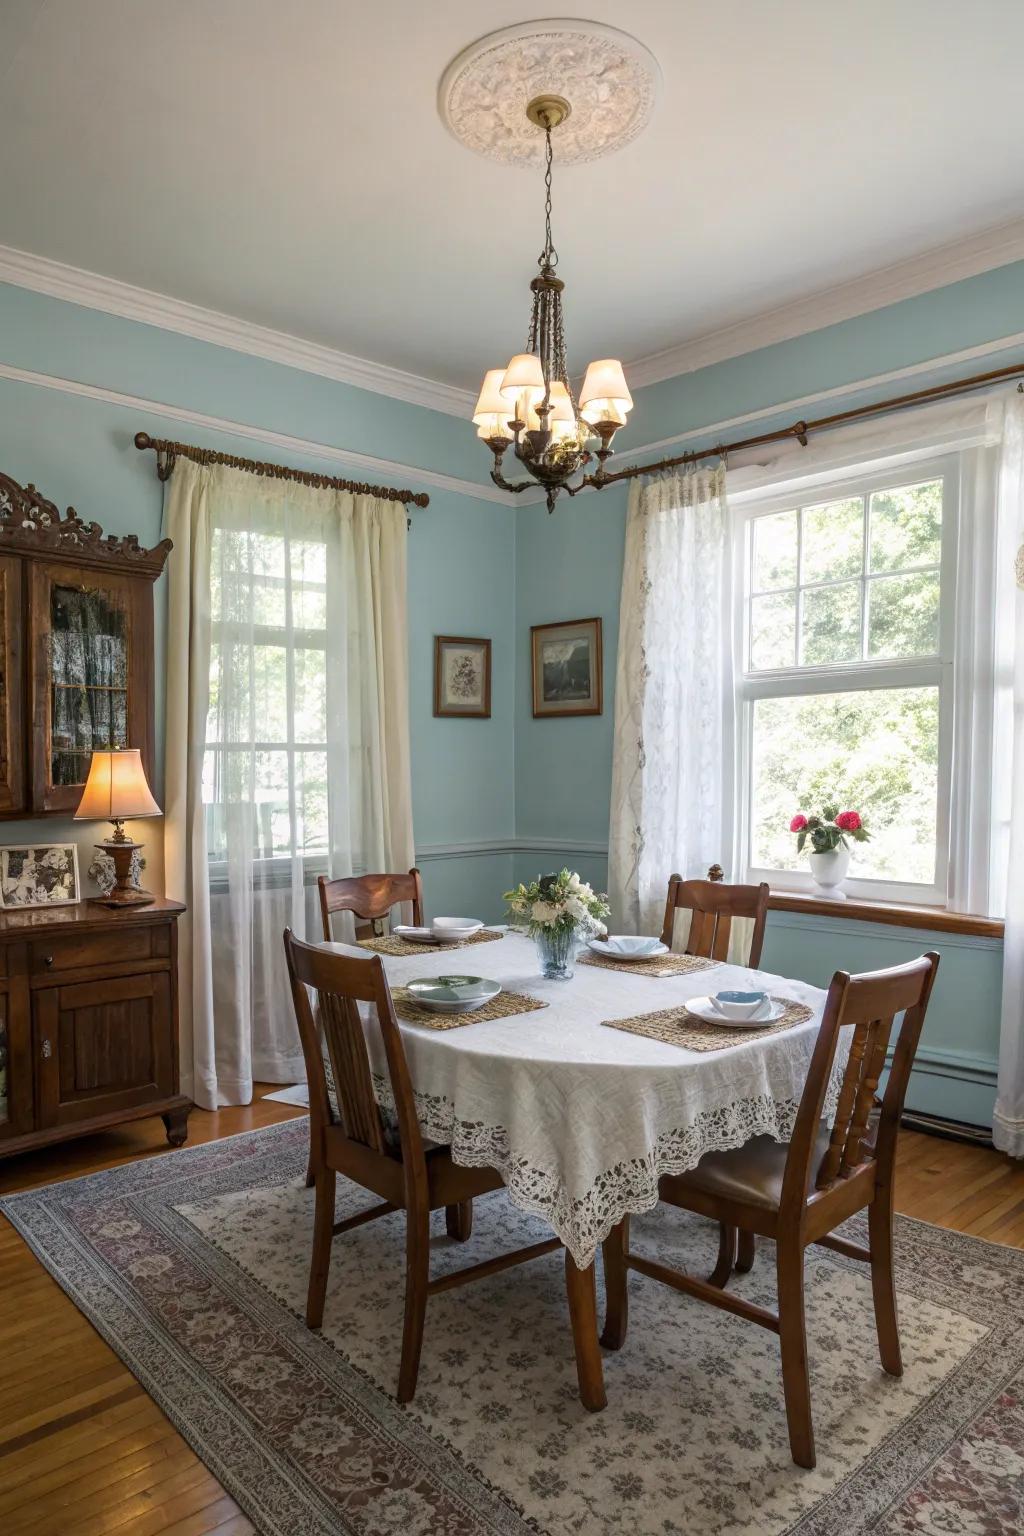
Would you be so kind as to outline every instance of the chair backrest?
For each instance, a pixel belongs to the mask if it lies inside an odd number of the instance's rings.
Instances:
[[[369,925],[369,931],[357,925],[357,934],[367,931],[382,933],[381,920],[400,902],[412,903],[414,925],[423,925],[422,884],[419,870],[415,866],[406,874],[375,873],[366,875],[331,879],[320,875],[318,882],[324,937],[327,942],[332,939],[330,918],[334,912],[349,911]]]
[[[670,876],[661,941],[671,947],[677,909],[685,908],[691,911],[691,922],[685,948],[687,954],[720,960],[727,959],[733,917],[752,919],[754,924],[747,964],[756,969],[761,959],[770,887],[765,882],[757,886],[724,884],[720,879],[685,880],[677,874]]]
[[[831,982],[787,1157],[782,1199],[783,1206],[804,1204],[811,1193],[827,1190],[874,1162],[880,1179],[891,1179],[898,1128],[913,1064],[939,962],[938,953],[930,951],[917,960],[884,970],[854,976],[838,971]],[[838,1094],[836,1111],[827,1146],[815,1165],[822,1113],[842,1029],[852,1028],[850,1047]],[[896,1016],[902,1014],[889,1075],[876,1127],[869,1126]]]
[[[397,1149],[388,1141],[373,1085],[373,1074],[358,1003],[372,1004],[383,1042],[397,1118],[402,1161],[425,1165],[424,1153],[405,1053],[381,956],[358,958],[339,954],[299,941],[288,928],[284,932],[284,947],[308,1081],[312,1135],[316,1139],[329,1125],[338,1125],[349,1139],[379,1154],[394,1156]],[[320,1033],[326,1046],[334,1084],[337,1115],[331,1105]],[[317,1008],[314,1014],[308,988],[316,995]]]

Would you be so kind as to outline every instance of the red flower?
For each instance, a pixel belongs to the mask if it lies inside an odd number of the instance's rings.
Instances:
[[[836,817],[836,824],[842,831],[855,831],[860,829],[862,825],[861,816],[855,811],[845,811],[840,813]]]
[[[790,824],[790,832],[797,833],[806,829],[808,824],[806,816],[801,813],[797,813],[793,818]]]

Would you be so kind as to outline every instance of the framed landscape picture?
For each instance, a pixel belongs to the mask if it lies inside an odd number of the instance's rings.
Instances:
[[[0,908],[15,909],[77,903],[81,899],[77,844],[41,845],[16,845],[0,847]]]
[[[435,635],[434,668],[434,716],[489,718],[491,713],[491,639]]]
[[[602,622],[600,617],[531,627],[533,717],[553,717],[579,715],[600,715],[602,711]]]

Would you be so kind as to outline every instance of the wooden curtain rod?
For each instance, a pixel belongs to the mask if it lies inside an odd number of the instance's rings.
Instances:
[[[157,455],[157,472],[161,481],[166,481],[172,472],[176,458],[181,456],[200,464],[220,464],[263,477],[293,481],[317,488],[330,488],[423,507],[430,505],[428,494],[374,485],[310,472],[275,464],[255,461],[177,441],[151,438],[147,433],[139,431],[133,441],[140,451],[153,450]]]
[[[730,453],[796,438],[805,447],[810,433],[832,429],[853,421],[912,407],[941,398],[967,393],[991,383],[1024,376],[1024,362],[965,378],[808,421],[801,420],[789,427],[700,450],[695,450],[649,464],[633,466],[607,474],[600,471],[584,483],[601,489],[613,483],[697,462],[708,457],[725,457]]]

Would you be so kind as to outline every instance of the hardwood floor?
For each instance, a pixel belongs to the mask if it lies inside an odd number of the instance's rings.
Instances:
[[[243,1536],[254,1528],[138,1384],[34,1258],[6,1221],[0,1221],[0,1525],[5,1536],[190,1536]],[[896,1205],[900,1212],[993,1241],[1024,1247],[1024,1169],[994,1151],[904,1131],[899,1145]],[[167,1152],[162,1124],[156,1119],[0,1163],[0,1194]],[[189,1122],[190,1145],[294,1117],[299,1111],[261,1099],[248,1106],[210,1114],[195,1110]]]

